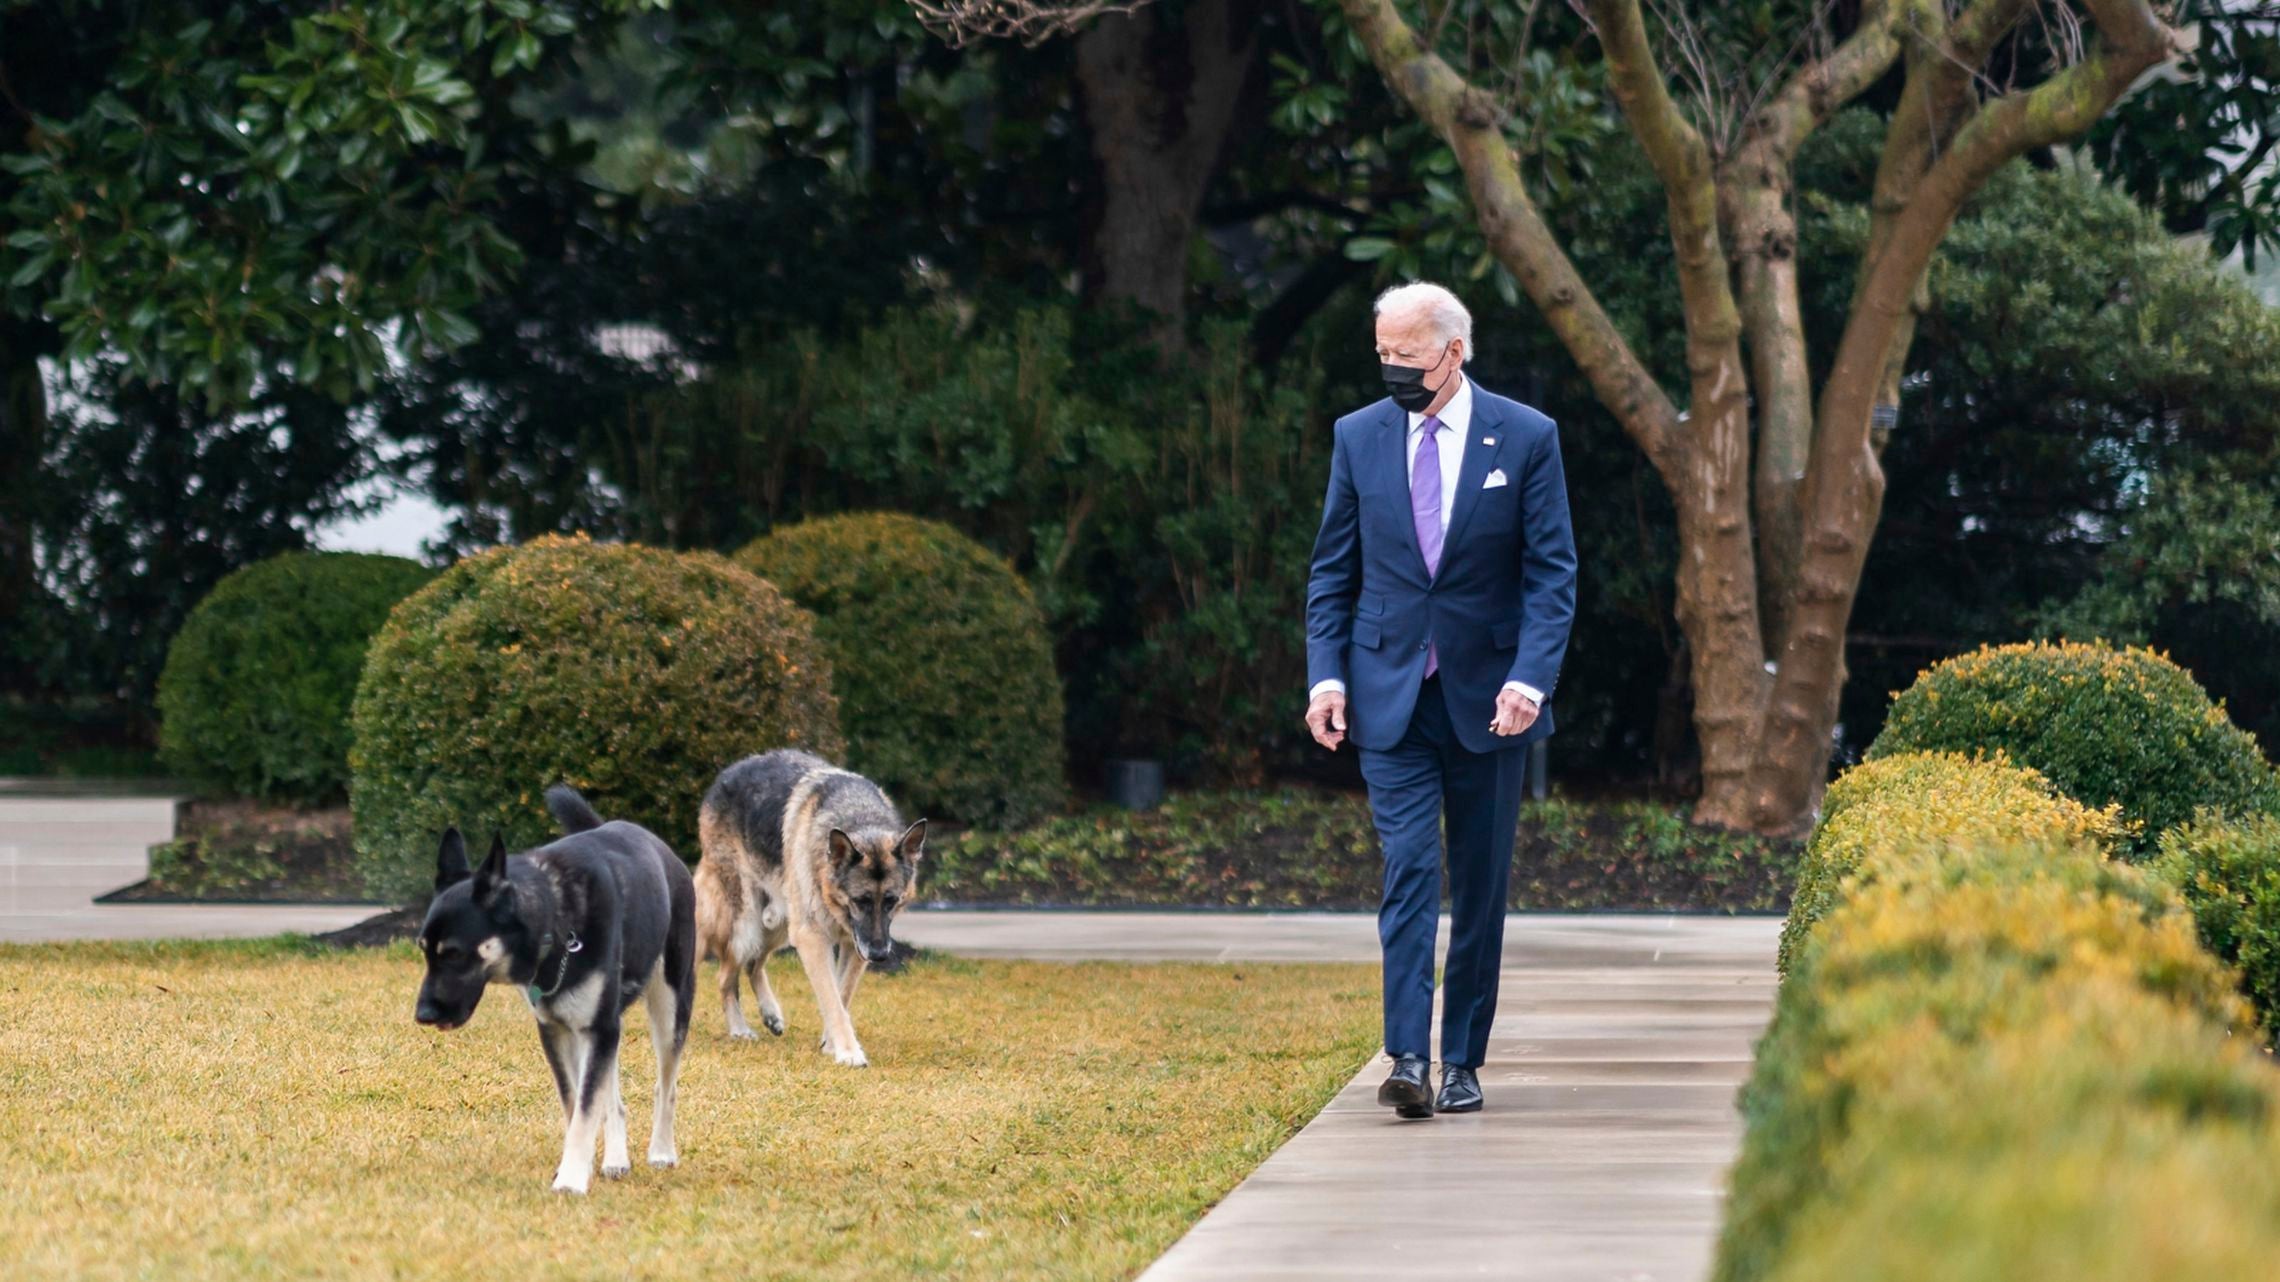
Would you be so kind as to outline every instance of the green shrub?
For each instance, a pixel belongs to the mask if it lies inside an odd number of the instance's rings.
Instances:
[[[376,893],[410,900],[427,888],[438,832],[455,823],[483,842],[494,827],[520,848],[554,835],[543,809],[542,789],[560,779],[580,788],[603,816],[641,822],[693,861],[696,807],[719,769],[750,753],[788,744],[835,757],[843,750],[828,663],[807,615],[769,585],[719,556],[549,537],[468,557],[400,604],[375,638],[353,709],[352,804],[358,857]]]
[[[1866,762],[1850,770],[1828,788],[1820,818],[1799,864],[1796,890],[1780,942],[1777,967],[1786,975],[1816,922],[1837,904],[1847,878],[1874,879],[1881,865],[1939,851],[1960,837],[1973,840],[2045,837],[2111,852],[2119,841],[2119,818],[2113,806],[2096,812],[2057,792],[2037,771],[2011,766],[1999,748],[1990,760],[1953,753],[1906,753]]]
[[[2280,1034],[2280,817],[2262,815],[2231,823],[2206,811],[2195,820],[2165,832],[2154,868],[2178,890],[2194,915],[2202,944],[2217,956],[2241,968],[2244,993],[2262,1016],[2269,1037]]]
[[[1786,975],[1740,1102],[1748,1129],[1733,1170],[1714,1276],[1722,1282],[1866,1275],[1894,1278],[2221,1276],[2204,1272],[2072,1270],[2079,1246],[2058,1239],[2073,1232],[2117,1235],[2107,1253],[2128,1265],[2171,1258],[2213,1268],[2272,1245],[2271,1227],[2177,1246],[2132,1207],[2167,1206],[2164,1178],[2217,1197],[2222,1218],[2270,1225],[2268,1182],[2226,1188],[2221,1163],[2245,1158],[2280,1165],[2280,1084],[2234,1034],[2254,1024],[2235,972],[2199,944],[2192,915],[2164,879],[2108,857],[2120,831],[2115,807],[2094,811],[2053,793],[2038,773],[2009,765],[2000,749],[1984,760],[1948,753],[1891,754],[1855,767],[1833,784],[1804,860],[1784,952]],[[2005,1215],[1976,1206],[1985,1179]],[[1872,1222],[1889,1238],[1862,1236]]]
[[[162,759],[169,769],[198,783],[264,799],[315,803],[338,798],[347,785],[348,715],[368,643],[396,603],[433,577],[434,571],[406,558],[365,554],[292,552],[247,566],[225,577],[196,607],[170,645],[158,687]]]
[[[830,656],[848,749],[846,764],[878,781],[900,804],[920,815],[1020,826],[1058,809],[1064,798],[1063,702],[1048,633],[1027,585],[1004,560],[946,524],[896,513],[845,514],[791,525],[745,547],[736,558],[817,616],[816,633]]]
[[[2147,647],[2116,649],[2100,644],[2032,642],[1988,647],[1935,664],[1895,697],[1885,727],[1864,755],[1870,759],[1911,751],[2006,751],[2012,761],[2035,768],[2065,793],[2093,808],[2119,802],[2134,858],[2150,857],[2161,831],[2187,819],[2202,804],[2233,814],[2280,809],[2280,787],[2251,736],[2234,725],[2187,672]]]
[[[1841,1278],[1874,1282],[2010,1282],[2033,1277],[2089,1282],[2264,1277],[2280,1254],[2280,1076],[2241,1038],[2228,1038],[2199,1011],[2175,1005],[2133,984],[2097,977],[2066,986],[2037,1016],[1976,1044],[1937,1038],[1909,1048],[1900,1070],[1859,1081],[1855,1128],[1832,1160],[1833,1187],[1804,1204],[1775,1277],[1789,1282]]]
[[[2121,984],[2196,1015],[2217,1030],[2248,1026],[2253,1017],[2235,993],[2233,975],[2197,945],[2188,915],[2161,883],[2079,841],[2013,840],[1981,844],[1956,836],[1928,847],[1906,864],[1884,865],[1875,881],[1854,882],[1794,960],[1740,1101],[1748,1130],[1734,1169],[1717,1276],[1726,1282],[1767,1277],[1786,1258],[1790,1232],[1825,1206],[1852,1206],[1849,1182],[1893,1156],[1872,1124],[1899,1083],[1924,1080],[1955,1058],[1985,1051],[2010,1030],[2039,1021],[2086,985]],[[2008,1108],[2009,1100],[1957,1095],[1949,1105],[1965,1111]]]

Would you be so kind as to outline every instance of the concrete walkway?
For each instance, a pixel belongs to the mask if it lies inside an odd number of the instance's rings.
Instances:
[[[1564,1282],[1692,1282],[1707,1275],[1719,1219],[1724,1175],[1740,1138],[1733,1097],[1772,1006],[1778,918],[1514,915],[1508,922],[1498,1018],[1481,1078],[1487,1106],[1481,1113],[1402,1122],[1374,1101],[1390,1062],[1378,1055],[1322,1112],[1231,1193],[1144,1275],[1141,1282],[1412,1277],[1506,1278]],[[896,932],[913,943],[971,955],[1049,958],[1377,961],[1374,918],[1367,914],[911,913]]]
[[[314,933],[339,929],[373,915],[377,906],[96,903],[94,898],[148,877],[148,849],[174,836],[177,801],[173,797],[121,794],[86,788],[42,788],[25,781],[10,781],[0,788],[0,943],[101,939],[262,937],[290,931]]]

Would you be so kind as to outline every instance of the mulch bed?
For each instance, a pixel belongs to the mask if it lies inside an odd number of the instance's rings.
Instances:
[[[176,841],[152,847],[150,878],[102,897],[104,902],[257,902],[358,903],[371,901],[351,860],[350,814],[346,807],[305,811],[236,799],[187,803]]]
[[[1133,812],[1102,804],[1015,832],[943,827],[930,845],[918,888],[929,906],[1370,911],[1377,907],[1382,865],[1366,799],[1358,793],[1290,786],[1273,790],[1179,792],[1153,811]],[[1670,805],[1635,799],[1553,799],[1524,805],[1514,854],[1511,905],[1515,910],[1770,913],[1786,911],[1799,843],[1693,827]],[[105,898],[119,900],[361,902],[367,899],[350,868],[348,811],[297,812],[231,802],[193,804],[181,840],[154,850],[152,879]],[[374,947],[416,936],[425,907],[380,912],[355,926],[316,937],[331,947]]]

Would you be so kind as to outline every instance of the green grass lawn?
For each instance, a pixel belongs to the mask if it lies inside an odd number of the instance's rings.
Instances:
[[[1377,980],[1370,966],[995,963],[922,956],[902,974],[867,977],[855,1007],[870,1069],[842,1069],[817,1052],[814,1002],[795,960],[780,956],[772,975],[792,1024],[786,1038],[735,1044],[726,1039],[706,963],[681,1088],[678,1169],[643,1164],[655,1067],[643,1019],[628,1020],[623,1065],[634,1172],[578,1198],[550,1193],[562,1119],[525,1002],[513,990],[494,988],[468,1028],[443,1035],[411,1021],[421,962],[408,944],[368,952],[328,953],[286,943],[0,946],[0,1232],[9,1278],[764,1278],[1114,1278],[1134,1275],[1325,1102],[1377,1046]]]

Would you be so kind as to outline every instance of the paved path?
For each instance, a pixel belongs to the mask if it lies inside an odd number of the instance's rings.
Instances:
[[[1321,1113],[1230,1194],[1144,1275],[1141,1282],[1412,1277],[1508,1278],[1564,1282],[1693,1282],[1708,1275],[1724,1178],[1740,1136],[1732,1099],[1771,1007],[1778,918],[1516,915],[1508,921],[1498,1017],[1482,1077],[1485,1111],[1404,1123],[1373,1100],[1390,1062],[1379,1055]],[[906,913],[897,933],[914,943],[972,955],[1224,960],[1377,960],[1374,918],[1365,914],[1284,915]]]
[[[173,838],[177,803],[173,797],[109,794],[97,789],[40,788],[10,780],[0,788],[0,943],[95,939],[260,937],[289,931],[314,933],[342,928],[372,915],[375,906],[95,903],[94,897],[146,878],[149,846]]]

